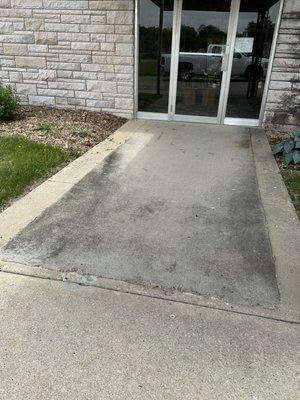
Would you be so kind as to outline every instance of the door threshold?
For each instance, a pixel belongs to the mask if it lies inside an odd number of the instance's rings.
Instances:
[[[225,118],[224,120],[224,124],[227,125],[247,126],[258,127],[260,126],[260,122],[259,119],[255,119],[239,118]]]
[[[202,123],[224,125],[240,126],[259,127],[260,123],[259,119],[234,118],[225,118],[224,123],[219,123],[218,119],[214,117],[205,117],[182,115],[176,115],[171,118],[166,113],[137,112],[137,119],[144,119],[155,120],[181,122],[198,123]]]

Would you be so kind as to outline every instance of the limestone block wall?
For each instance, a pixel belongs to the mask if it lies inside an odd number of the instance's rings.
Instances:
[[[265,124],[279,129],[288,130],[299,129],[300,125],[300,0],[285,0],[278,38],[276,46],[276,50],[267,100],[265,116]]]
[[[0,83],[14,85],[23,104],[40,105],[67,108],[86,108],[92,110],[101,110],[128,117],[133,116],[134,70],[134,0],[88,0],[0,0]]]

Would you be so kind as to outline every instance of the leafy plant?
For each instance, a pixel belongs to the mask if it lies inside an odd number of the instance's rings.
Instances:
[[[12,121],[20,118],[21,116],[21,112],[20,108],[19,99],[14,89],[10,86],[1,86],[0,89],[0,121]]]
[[[41,122],[43,123],[39,123],[35,126],[34,130],[41,131],[42,131],[47,134],[54,133],[56,132],[57,128],[55,125],[47,122]]]
[[[273,155],[281,154],[283,155],[284,161],[285,164],[288,165],[293,162],[296,164],[300,162],[300,132],[294,132],[296,133],[292,133],[290,138],[282,141],[274,146],[273,151]]]
[[[80,127],[76,127],[72,130],[72,134],[76,135],[83,138],[87,136],[89,132],[89,129]]]

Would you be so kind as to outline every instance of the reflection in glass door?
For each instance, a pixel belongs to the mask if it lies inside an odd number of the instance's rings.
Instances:
[[[278,19],[279,10],[282,6],[282,0],[137,0],[139,17],[138,22],[139,47],[138,60],[138,116],[153,118],[237,124],[244,123],[247,119],[251,125],[258,123],[264,91],[265,82],[269,68],[271,50]]]
[[[233,57],[230,86],[227,107],[226,117],[232,118],[249,119],[258,119],[260,112],[263,93],[269,62],[275,27],[277,21],[280,5],[280,0],[258,1],[241,0]]]
[[[201,0],[197,1],[183,0],[181,16],[177,82],[176,105],[175,114],[204,117],[213,117],[217,118],[218,114],[222,80],[222,70],[223,58],[226,52],[227,33],[230,13],[231,0],[224,0],[215,2],[210,0]]]
[[[168,113],[168,106],[170,79],[170,74],[162,68],[162,60],[164,60],[164,65],[170,65],[171,59],[172,30],[173,20],[174,0],[140,0],[139,5],[139,62],[138,69],[139,73],[138,78],[138,110],[143,112]]]

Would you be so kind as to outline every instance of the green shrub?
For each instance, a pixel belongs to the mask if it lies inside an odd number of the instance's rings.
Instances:
[[[273,151],[274,155],[278,154],[282,154],[284,159],[284,163],[287,165],[293,162],[296,164],[300,162],[300,132],[294,132],[296,133],[292,133],[290,138],[282,141],[274,146]]]
[[[15,120],[20,118],[21,114],[20,108],[19,99],[16,93],[12,87],[8,86],[4,86],[0,87],[0,121],[10,121]]]

